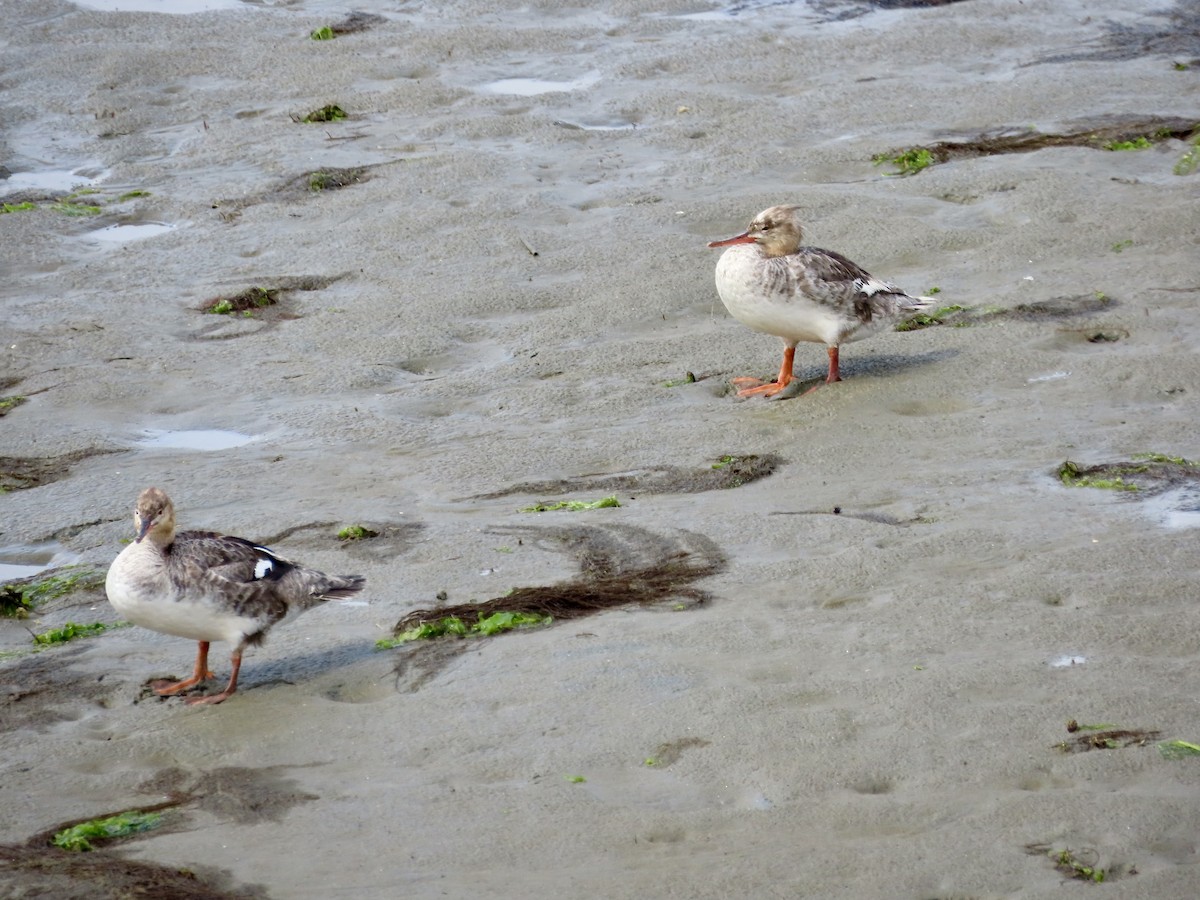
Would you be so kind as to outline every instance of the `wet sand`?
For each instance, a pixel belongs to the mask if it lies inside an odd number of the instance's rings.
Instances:
[[[1197,117],[1197,6],[1137,3],[1110,18],[1074,1],[1048,10],[1000,0],[879,11],[864,3],[711,7],[693,1],[562,9],[552,4],[380,4],[381,21],[327,42],[307,38],[347,10],[308,2],[181,15],[107,12],[22,0],[5,8],[0,200],[39,207],[0,216],[2,395],[27,398],[0,419],[4,464],[39,483],[0,495],[0,560],[50,557],[105,568],[129,536],[136,493],[155,483],[174,497],[182,526],[243,534],[325,571],[365,574],[369,606],[328,605],[277,631],[246,659],[237,695],[209,709],[145,696],[146,681],[190,670],[193,645],[132,627],[29,655],[28,631],[116,618],[98,590],[47,603],[28,621],[0,620],[0,894],[17,897],[52,878],[54,896],[121,895],[122,886],[184,876],[200,896],[339,897],[1053,897],[1064,889],[1051,849],[1105,870],[1113,896],[1159,898],[1200,894],[1200,762],[1163,757],[1158,741],[1064,753],[1069,719],[1200,743],[1195,488],[1122,492],[1062,486],[1057,466],[1126,460],[1143,451],[1199,459],[1197,176],[1172,173],[1188,146],[1175,138],[1129,153],[1076,145],[955,160],[896,178],[873,155],[1003,129],[1069,133],[1123,116]],[[716,297],[709,240],[736,234],[759,209],[784,201],[805,206],[811,244],[838,250],[880,277],[969,309],[969,322],[884,334],[842,349],[842,382],[800,399],[737,401],[727,379],[775,373],[780,343],[734,323]],[[412,609],[500,597],[513,588],[586,582],[589,547],[632,578],[672,559],[703,560],[706,572],[660,600],[497,638],[377,651],[373,643]],[[167,802],[163,827],[91,854],[88,872],[44,844],[56,824]],[[278,303],[244,317],[201,313],[206,302],[254,287],[278,289]],[[703,481],[725,456],[779,457],[772,473],[738,485]],[[525,514],[535,501],[599,498],[604,487],[620,508]],[[796,369],[808,384],[825,372],[821,347],[800,346]],[[369,523],[383,537],[343,546],[338,528]],[[316,125],[294,120],[330,103],[349,118]],[[96,191],[65,199],[54,172]],[[227,647],[211,657],[223,681]]]

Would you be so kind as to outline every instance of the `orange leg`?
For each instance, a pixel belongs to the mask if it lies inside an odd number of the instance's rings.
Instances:
[[[841,380],[839,372],[839,346],[827,347],[827,353],[829,361],[828,374],[827,373],[826,383],[834,383]]]
[[[841,380],[839,372],[839,348],[836,346],[827,348],[829,363],[827,377],[823,383],[830,384],[837,382]],[[822,382],[821,381],[805,392],[806,395],[816,390],[821,386]]]
[[[184,701],[189,705],[199,705],[204,704],[213,705],[221,703],[235,692],[242,658],[242,649],[236,648],[231,656],[232,668],[232,674],[225,690],[218,694],[191,698]]]
[[[156,694],[166,696],[177,694],[215,676],[207,667],[207,657],[210,644],[206,641],[200,641],[198,645],[198,651],[193,674],[190,678],[175,682],[168,681],[156,682],[152,686]]]
[[[795,346],[785,347],[781,365],[777,378],[774,382],[765,383],[757,379],[746,377],[732,378],[731,383],[737,386],[747,385],[738,391],[738,397],[745,397],[757,395],[772,396],[782,391],[793,379],[793,370]]]

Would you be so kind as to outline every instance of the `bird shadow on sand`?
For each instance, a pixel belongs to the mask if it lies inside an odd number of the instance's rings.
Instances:
[[[856,380],[863,378],[875,378],[892,377],[897,373],[929,366],[956,357],[959,351],[952,349],[941,349],[918,354],[866,354],[849,358],[843,357],[840,369],[843,381]],[[828,371],[824,363],[809,368],[798,374],[788,386],[770,400],[782,400],[794,398],[823,383]],[[773,380],[773,376],[768,376],[768,380]]]
[[[329,648],[295,653],[282,650],[261,652],[245,657],[237,691],[229,702],[235,702],[238,697],[279,685],[295,686],[306,694],[321,694],[338,700],[351,686],[341,683],[331,687],[324,683],[336,672],[347,676],[340,681],[344,682],[354,677],[345,674],[358,671],[366,661],[376,656],[378,652],[372,644],[360,641],[348,641]],[[219,691],[228,677],[231,664],[227,653],[210,654],[209,665],[216,677],[195,689],[164,697],[154,693],[152,685],[164,679],[173,680],[186,674],[190,659],[186,642],[179,642],[181,650],[179,671],[166,676],[160,673],[146,679],[135,702],[155,700],[165,703],[176,702],[182,697],[195,697]],[[363,679],[376,680],[387,671],[385,664],[380,670],[358,673]]]

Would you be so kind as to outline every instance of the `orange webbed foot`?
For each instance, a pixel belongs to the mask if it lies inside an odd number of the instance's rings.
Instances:
[[[190,698],[185,701],[188,705],[215,705],[224,701],[236,691],[242,656],[240,647],[231,655],[232,670],[229,682],[224,690],[217,694]]]
[[[152,683],[151,686],[155,693],[161,696],[171,696],[182,692],[201,683],[206,680],[214,678],[214,674],[208,670],[207,659],[210,643],[206,641],[199,641],[196,659],[192,677],[179,681],[162,680]]]
[[[738,388],[738,397],[744,397],[757,396],[772,397],[784,391],[793,380],[794,347],[789,346],[785,348],[779,372],[774,382],[765,382],[749,377],[740,377],[731,379],[731,383]]]
[[[177,681],[167,680],[161,680],[150,683],[155,693],[161,696],[170,696],[180,693],[198,685],[204,681],[215,677],[213,672],[204,671],[203,676],[193,676],[186,679]]]
[[[734,385],[744,384],[748,385],[737,391],[737,396],[742,397],[760,396],[769,397],[775,396],[787,388],[787,383],[771,382],[764,382],[750,378],[739,378],[731,380]]]

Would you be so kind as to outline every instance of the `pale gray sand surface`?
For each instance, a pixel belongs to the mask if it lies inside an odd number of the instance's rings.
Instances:
[[[193,645],[132,627],[1,663],[0,830],[3,896],[22,896],[38,883],[10,847],[53,825],[191,793],[163,827],[111,850],[272,897],[1053,897],[1065,887],[1041,843],[1111,871],[1106,897],[1200,896],[1200,761],[1164,759],[1154,745],[1063,754],[1070,718],[1200,742],[1197,513],[1186,486],[1164,499],[1060,486],[1055,467],[1127,459],[1139,451],[1200,458],[1198,175],[1174,175],[1183,140],[1125,153],[1080,146],[953,160],[907,178],[887,177],[873,154],[998,130],[1082,131],[1115,116],[1200,117],[1200,3],[1134,2],[1107,14],[1092,4],[973,0],[930,9],[875,10],[865,3],[640,4],[377,3],[370,28],[317,43],[308,32],[346,17],[348,7],[308,2],[251,4],[189,15],[94,10],[54,0],[6,0],[0,48],[0,201],[32,197],[40,208],[0,215],[1,395],[28,398],[0,420],[0,457],[45,458],[92,450],[40,486],[0,495],[0,562],[79,561],[104,568],[120,549],[138,490],[157,483],[175,498],[182,526],[244,534],[326,571],[364,573],[370,605],[325,607],[286,627],[246,658],[239,693],[217,708],[137,699],[148,678],[190,670]],[[810,239],[909,289],[1000,316],[875,338],[842,351],[843,382],[801,399],[740,402],[725,390],[729,376],[775,372],[779,343],[731,321],[716,298],[708,240],[734,235],[761,208],[786,201],[806,207]],[[700,608],[631,608],[475,643],[441,660],[373,647],[407,611],[573,578],[578,568],[558,536],[564,528],[598,529],[643,563],[686,549],[724,562]],[[776,473],[741,487],[688,494],[619,489],[620,509],[521,514],[539,492],[469,500],[523,483],[676,466],[702,471],[726,454],[778,454]],[[115,619],[96,592],[0,625],[3,650],[27,648],[30,628]],[[255,286],[295,285],[270,312],[234,319],[198,312],[204,301]],[[163,432],[230,431],[254,439],[210,450],[147,444]],[[308,172],[362,167],[361,181],[339,190],[307,191]],[[333,534],[354,521],[389,527],[380,543],[340,547]],[[75,185],[101,214],[72,217],[42,198]],[[821,347],[801,346],[797,372],[810,380],[825,370]],[[350,118],[325,125],[293,120],[333,102]],[[1048,302],[1056,314],[1006,312]],[[79,897],[109,889],[77,880]],[[227,647],[212,656],[223,680]]]

